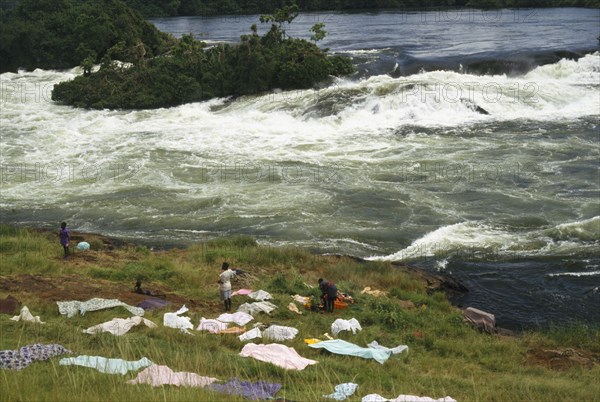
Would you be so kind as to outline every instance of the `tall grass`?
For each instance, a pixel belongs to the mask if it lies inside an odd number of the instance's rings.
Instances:
[[[58,343],[73,351],[75,356],[84,354],[131,360],[147,357],[155,363],[167,365],[175,371],[188,371],[225,380],[233,378],[249,381],[268,381],[284,384],[277,396],[299,401],[315,401],[332,392],[336,384],[344,382],[359,383],[358,393],[349,400],[356,401],[368,393],[378,393],[389,398],[402,394],[425,395],[437,398],[449,395],[460,401],[593,401],[600,395],[600,366],[556,371],[527,363],[527,351],[539,348],[581,348],[592,356],[600,354],[599,329],[584,326],[558,327],[524,333],[514,337],[484,334],[465,324],[459,311],[452,307],[441,293],[428,295],[423,283],[385,263],[360,263],[348,258],[316,256],[300,249],[262,248],[249,238],[222,239],[183,250],[151,252],[142,247],[126,247],[113,251],[93,251],[85,255],[75,255],[70,262],[62,262],[60,245],[53,236],[26,230],[0,226],[1,280],[26,274],[52,276],[77,275],[92,282],[101,278],[118,284],[129,283],[138,278],[202,303],[188,313],[196,326],[201,317],[214,318],[222,313],[215,282],[223,260],[250,273],[233,284],[235,288],[246,286],[271,292],[278,307],[271,315],[259,314],[247,327],[258,321],[296,327],[301,331],[296,339],[284,342],[306,357],[320,362],[301,371],[285,370],[270,364],[239,356],[242,344],[234,335],[217,335],[194,331],[194,337],[162,326],[163,311],[149,311],[145,317],[160,325],[155,329],[136,327],[120,338],[107,334],[85,335],[81,330],[116,317],[128,317],[130,313],[120,308],[79,315],[69,319],[59,314],[55,303],[37,298],[26,290],[14,295],[27,303],[34,315],[40,315],[47,325],[11,322],[8,315],[0,316],[0,349],[15,349],[31,343]],[[129,385],[125,382],[138,374],[131,372],[123,376],[104,374],[88,368],[58,365],[59,357],[46,362],[38,362],[21,371],[0,370],[0,401],[97,401],[116,400],[139,401],[238,401],[242,398],[202,389],[168,386],[156,388],[145,385]],[[409,353],[393,356],[383,365],[372,360],[336,355],[307,347],[302,338],[322,338],[336,318],[353,318],[361,323],[364,329],[356,334],[343,332],[337,337],[363,346],[374,340],[385,346],[409,345]],[[356,303],[331,315],[304,311],[300,316],[285,309],[293,294],[310,295],[319,293],[314,287],[319,276],[335,281],[341,289],[352,294]],[[365,286],[388,291],[387,296],[377,298],[359,293]],[[399,300],[413,301],[415,309],[402,309]],[[248,300],[235,297],[234,307]],[[7,293],[0,289],[0,297]]]

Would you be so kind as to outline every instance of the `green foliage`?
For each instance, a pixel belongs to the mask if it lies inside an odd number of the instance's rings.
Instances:
[[[0,34],[0,72],[15,71],[19,68],[32,69],[36,68],[59,69],[75,67],[85,61],[99,62],[109,49],[119,42],[123,43],[125,51],[119,55],[122,61],[138,62],[140,53],[149,58],[164,52],[169,41],[169,36],[160,32],[136,12],[118,0],[88,0],[84,1],[50,0],[19,0],[15,7],[0,15],[0,23],[2,27]]]
[[[310,31],[314,33],[311,37],[310,39],[316,43],[317,42],[323,39],[324,39],[328,32],[324,30],[325,23],[317,23],[311,27]]]
[[[284,23],[291,23],[297,14],[297,8],[290,6],[262,18],[266,22],[272,22],[271,30],[261,37],[253,29],[251,34],[242,36],[239,45],[219,45],[207,49],[205,44],[196,40],[190,35],[185,35],[174,44],[169,55],[145,60],[142,54],[134,55],[136,47],[129,47],[123,42],[117,42],[105,53],[101,68],[98,72],[77,77],[73,80],[57,84],[52,93],[52,99],[60,103],[86,108],[139,109],[166,107],[218,97],[249,95],[268,91],[277,88],[286,90],[309,88],[333,75],[352,74],[353,68],[349,59],[340,56],[330,57],[312,42],[291,38],[285,39]],[[116,57],[123,57],[127,55],[135,62],[132,66],[118,65],[110,60]],[[320,27],[315,34],[322,35]]]
[[[271,22],[273,30],[277,31],[277,36],[280,37],[285,38],[285,32],[284,23],[290,24],[299,14],[299,7],[295,4],[293,4],[276,10],[273,15],[261,15],[259,19],[261,23],[267,23]]]
[[[266,286],[267,291],[276,293],[289,295],[302,294],[306,293],[308,289],[304,283],[304,281],[300,275],[293,275],[291,279],[283,273],[277,273],[270,281]]]
[[[363,321],[364,325],[381,325],[388,330],[397,330],[403,326],[403,316],[404,316],[402,308],[397,303],[386,297],[381,297],[379,298],[368,298],[366,304],[366,309],[370,314],[363,317]]]
[[[140,262],[131,262],[122,267],[116,269],[104,268],[94,268],[90,271],[90,275],[95,278],[109,279],[114,281],[131,282],[132,284],[138,279],[146,281],[157,280],[166,280],[174,276],[175,272],[173,262],[165,258],[150,258]]]

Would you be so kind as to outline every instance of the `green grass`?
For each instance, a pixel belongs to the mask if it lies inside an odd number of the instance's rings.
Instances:
[[[192,337],[162,325],[162,312],[148,312],[145,317],[158,324],[159,328],[136,327],[120,338],[108,334],[86,335],[81,330],[116,317],[128,317],[129,313],[121,308],[78,315],[70,319],[59,315],[55,302],[39,299],[33,290],[14,294],[48,324],[14,323],[8,315],[0,315],[0,349],[14,349],[33,343],[58,343],[74,352],[74,356],[86,354],[134,360],[144,357],[177,371],[188,371],[225,380],[236,378],[249,381],[279,382],[284,386],[277,396],[299,401],[317,401],[341,382],[357,382],[360,388],[350,401],[359,401],[362,396],[375,392],[389,398],[409,394],[440,398],[448,395],[460,401],[594,401],[600,394],[600,367],[551,370],[538,365],[525,364],[528,351],[541,348],[575,348],[597,356],[600,352],[600,329],[580,325],[542,329],[512,337],[484,334],[463,323],[461,313],[449,304],[443,294],[428,295],[422,282],[398,271],[386,263],[359,263],[347,258],[315,256],[302,249],[260,247],[252,238],[240,237],[195,245],[185,250],[151,252],[143,247],[125,247],[112,251],[102,250],[100,241],[95,242],[97,250],[64,263],[61,258],[62,251],[54,235],[0,226],[0,279],[25,274],[63,277],[75,274],[90,283],[100,280],[130,284],[137,278],[198,302],[201,308],[191,308],[188,314],[196,326],[201,317],[214,318],[221,314],[215,280],[224,260],[251,273],[250,277],[233,284],[235,288],[248,287],[270,291],[279,307],[270,315],[259,314],[247,327],[258,321],[296,327],[301,331],[296,340],[282,342],[296,349],[303,356],[320,362],[301,371],[284,370],[270,364],[238,356],[243,345],[234,335],[215,335],[196,331]],[[0,401],[23,401],[237,401],[243,399],[202,389],[168,386],[155,388],[145,385],[128,385],[125,381],[136,377],[136,371],[123,376],[100,373],[92,369],[58,365],[59,357],[43,362],[37,362],[22,371],[0,370]],[[304,345],[303,338],[320,337],[329,332],[334,318],[357,318],[364,329],[356,334],[342,332],[338,337],[362,346],[374,340],[385,346],[409,345],[409,353],[393,356],[384,364],[355,357],[333,355]],[[302,316],[289,312],[286,307],[295,292],[304,295],[319,294],[305,284],[315,285],[319,276],[332,280],[355,298],[356,303],[332,316],[305,311]],[[388,296],[380,298],[359,294],[365,286],[388,291]],[[398,300],[411,300],[417,308],[404,311]],[[233,298],[234,308],[247,300],[243,298]],[[0,288],[0,297],[8,294]],[[100,292],[89,297],[103,297]]]

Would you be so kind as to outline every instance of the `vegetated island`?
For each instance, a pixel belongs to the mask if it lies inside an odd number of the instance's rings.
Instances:
[[[64,262],[56,231],[44,231],[0,225],[0,299],[17,300],[47,324],[10,321],[11,314],[0,314],[0,350],[13,350],[32,343],[59,344],[77,354],[136,360],[143,356],[178,371],[187,371],[224,380],[235,378],[251,382],[285,383],[276,397],[303,401],[322,400],[321,395],[330,394],[338,383],[351,381],[360,385],[352,400],[374,392],[390,399],[402,394],[442,398],[448,395],[459,401],[477,400],[534,401],[595,400],[600,391],[600,328],[591,326],[553,326],[544,330],[525,331],[515,336],[483,332],[463,322],[462,312],[447,301],[444,293],[430,288],[427,281],[388,262],[365,262],[344,256],[316,255],[296,247],[275,248],[259,246],[251,237],[220,238],[181,249],[157,250],[96,235],[72,232],[72,256]],[[233,281],[234,291],[243,288],[269,291],[276,309],[269,314],[259,313],[254,319],[266,325],[274,324],[298,328],[299,336],[283,342],[306,358],[317,360],[318,364],[301,371],[288,370],[238,355],[245,344],[234,335],[192,330],[193,337],[163,325],[163,313],[177,311],[184,303],[195,328],[201,318],[217,318],[223,311],[216,282],[223,260],[247,272]],[[241,400],[236,396],[228,396],[204,388],[135,386],[125,383],[137,373],[114,377],[91,369],[59,366],[57,357],[51,362],[38,362],[23,370],[3,370],[3,395],[9,400],[95,400],[100,395],[107,400],[195,400],[210,401]],[[116,317],[128,318],[132,315],[121,307],[68,318],[59,314],[56,301],[86,301],[94,297],[116,299],[133,306],[149,298],[145,291],[160,295],[169,306],[146,311],[143,317],[158,325],[154,328],[136,327],[123,336],[81,333],[85,329]],[[304,338],[326,339],[325,332],[332,334],[331,325],[337,319],[357,319],[363,330],[339,332],[335,337],[364,347],[374,340],[385,346],[407,345],[410,352],[392,356],[384,364],[358,357],[324,353],[306,346]],[[287,309],[295,294],[318,298],[317,278],[336,282],[339,289],[353,297],[354,303],[324,315],[298,306],[302,315]],[[244,295],[232,298],[234,310],[243,303],[254,302]],[[91,245],[90,250],[78,252],[76,243],[84,240]],[[133,288],[139,279],[144,292],[136,293]],[[254,343],[271,343],[265,338]]]
[[[252,25],[250,34],[242,36],[239,44],[220,44],[212,47],[186,34],[179,40],[159,31],[136,12],[121,2],[114,0],[74,2],[63,0],[21,0],[16,7],[2,11],[1,18],[4,39],[0,48],[0,71],[14,71],[18,68],[67,68],[79,65],[83,66],[83,74],[73,80],[59,83],[53,88],[52,99],[59,103],[79,107],[103,109],[145,109],[167,107],[219,97],[236,96],[262,93],[275,89],[304,89],[311,88],[330,77],[351,74],[354,70],[349,58],[328,55],[326,50],[319,48],[316,43],[327,35],[322,22],[311,27],[312,41],[288,37],[285,28],[299,15],[298,7],[294,4],[260,17],[262,23],[271,24],[269,31],[262,36],[258,35],[256,25]],[[99,71],[93,71],[95,63],[100,63]]]

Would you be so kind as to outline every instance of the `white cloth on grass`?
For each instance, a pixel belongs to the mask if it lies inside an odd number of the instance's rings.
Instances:
[[[57,304],[61,315],[67,315],[68,318],[75,316],[78,312],[82,315],[89,311],[94,311],[122,306],[132,313],[133,315],[140,316],[144,316],[144,309],[139,307],[131,306],[117,299],[112,299],[94,298],[84,302],[78,301],[58,301]]]
[[[267,339],[277,341],[281,341],[294,339],[297,334],[298,334],[299,330],[295,328],[291,327],[276,325],[272,325],[262,331],[262,336]]]
[[[115,374],[119,373],[123,375],[130,371],[135,371],[153,364],[150,360],[145,357],[137,361],[126,361],[122,359],[111,359],[98,356],[94,356],[80,355],[82,356],[68,358],[64,358],[59,361],[59,365],[75,365],[93,368],[103,373]]]
[[[12,317],[11,320],[16,321],[25,321],[43,324],[46,322],[42,322],[39,316],[33,316],[27,306],[23,306],[21,310],[19,315]]]
[[[167,366],[153,364],[139,373],[135,379],[127,381],[128,384],[148,384],[155,387],[165,385],[185,386],[194,387],[204,387],[218,380],[216,378],[201,376],[195,373],[189,372],[175,372]]]
[[[370,348],[378,349],[382,350],[389,351],[393,354],[397,354],[401,353],[405,351],[408,352],[408,346],[406,345],[398,345],[397,347],[393,348],[388,348],[381,345],[379,345],[377,341],[374,341],[366,345]]]
[[[308,297],[297,295],[293,295],[295,296],[291,296],[294,300],[295,301],[303,305],[304,305],[310,302],[310,297]]]
[[[232,313],[224,313],[220,315],[216,320],[227,323],[232,322],[238,325],[242,326],[253,320],[253,316],[245,312],[239,312]]]
[[[263,290],[259,290],[254,292],[253,292],[248,295],[251,298],[255,300],[262,301],[270,299],[272,299],[272,295],[267,292]]]
[[[428,397],[422,397],[411,395],[400,395],[396,398],[392,399],[387,399],[383,397],[378,394],[368,394],[362,398],[361,402],[458,402],[449,396],[443,398],[435,399]]]
[[[248,341],[257,338],[261,338],[262,336],[260,329],[257,327],[251,330],[246,332],[238,337],[240,341]]]
[[[259,361],[268,362],[285,369],[289,369],[302,370],[309,365],[318,363],[317,361],[304,358],[297,353],[294,348],[279,344],[258,344],[250,343],[245,345],[240,353],[241,356],[246,357],[251,357]]]
[[[118,318],[114,318],[110,321],[100,324],[91,327],[81,332],[91,334],[102,332],[108,332],[116,336],[120,336],[126,333],[134,326],[143,324],[150,328],[156,328],[157,326],[154,322],[138,316],[136,316],[126,319]]]
[[[342,401],[353,395],[358,387],[358,384],[352,383],[343,383],[335,386],[335,392],[331,394],[327,395],[323,395],[324,398],[330,398],[335,399],[339,401]]]
[[[358,331],[362,330],[360,323],[354,318],[349,320],[337,319],[333,322],[331,326],[331,331],[335,337],[339,332],[346,330],[351,330],[354,335]]]
[[[198,326],[195,330],[202,331],[207,331],[211,333],[219,333],[228,327],[228,324],[215,319],[207,319],[202,317]]]
[[[259,312],[264,312],[268,314],[272,311],[278,307],[271,302],[261,301],[263,302],[245,303],[238,307],[238,311],[244,312],[253,315]]]
[[[296,304],[292,302],[291,301],[288,305],[288,310],[289,310],[299,315],[300,315],[304,314],[300,311],[299,310]]]
[[[173,313],[165,313],[163,319],[163,326],[179,329],[181,330],[179,331],[192,335],[188,330],[194,328],[190,317],[185,317],[179,316],[189,310],[184,304],[177,312]]]

